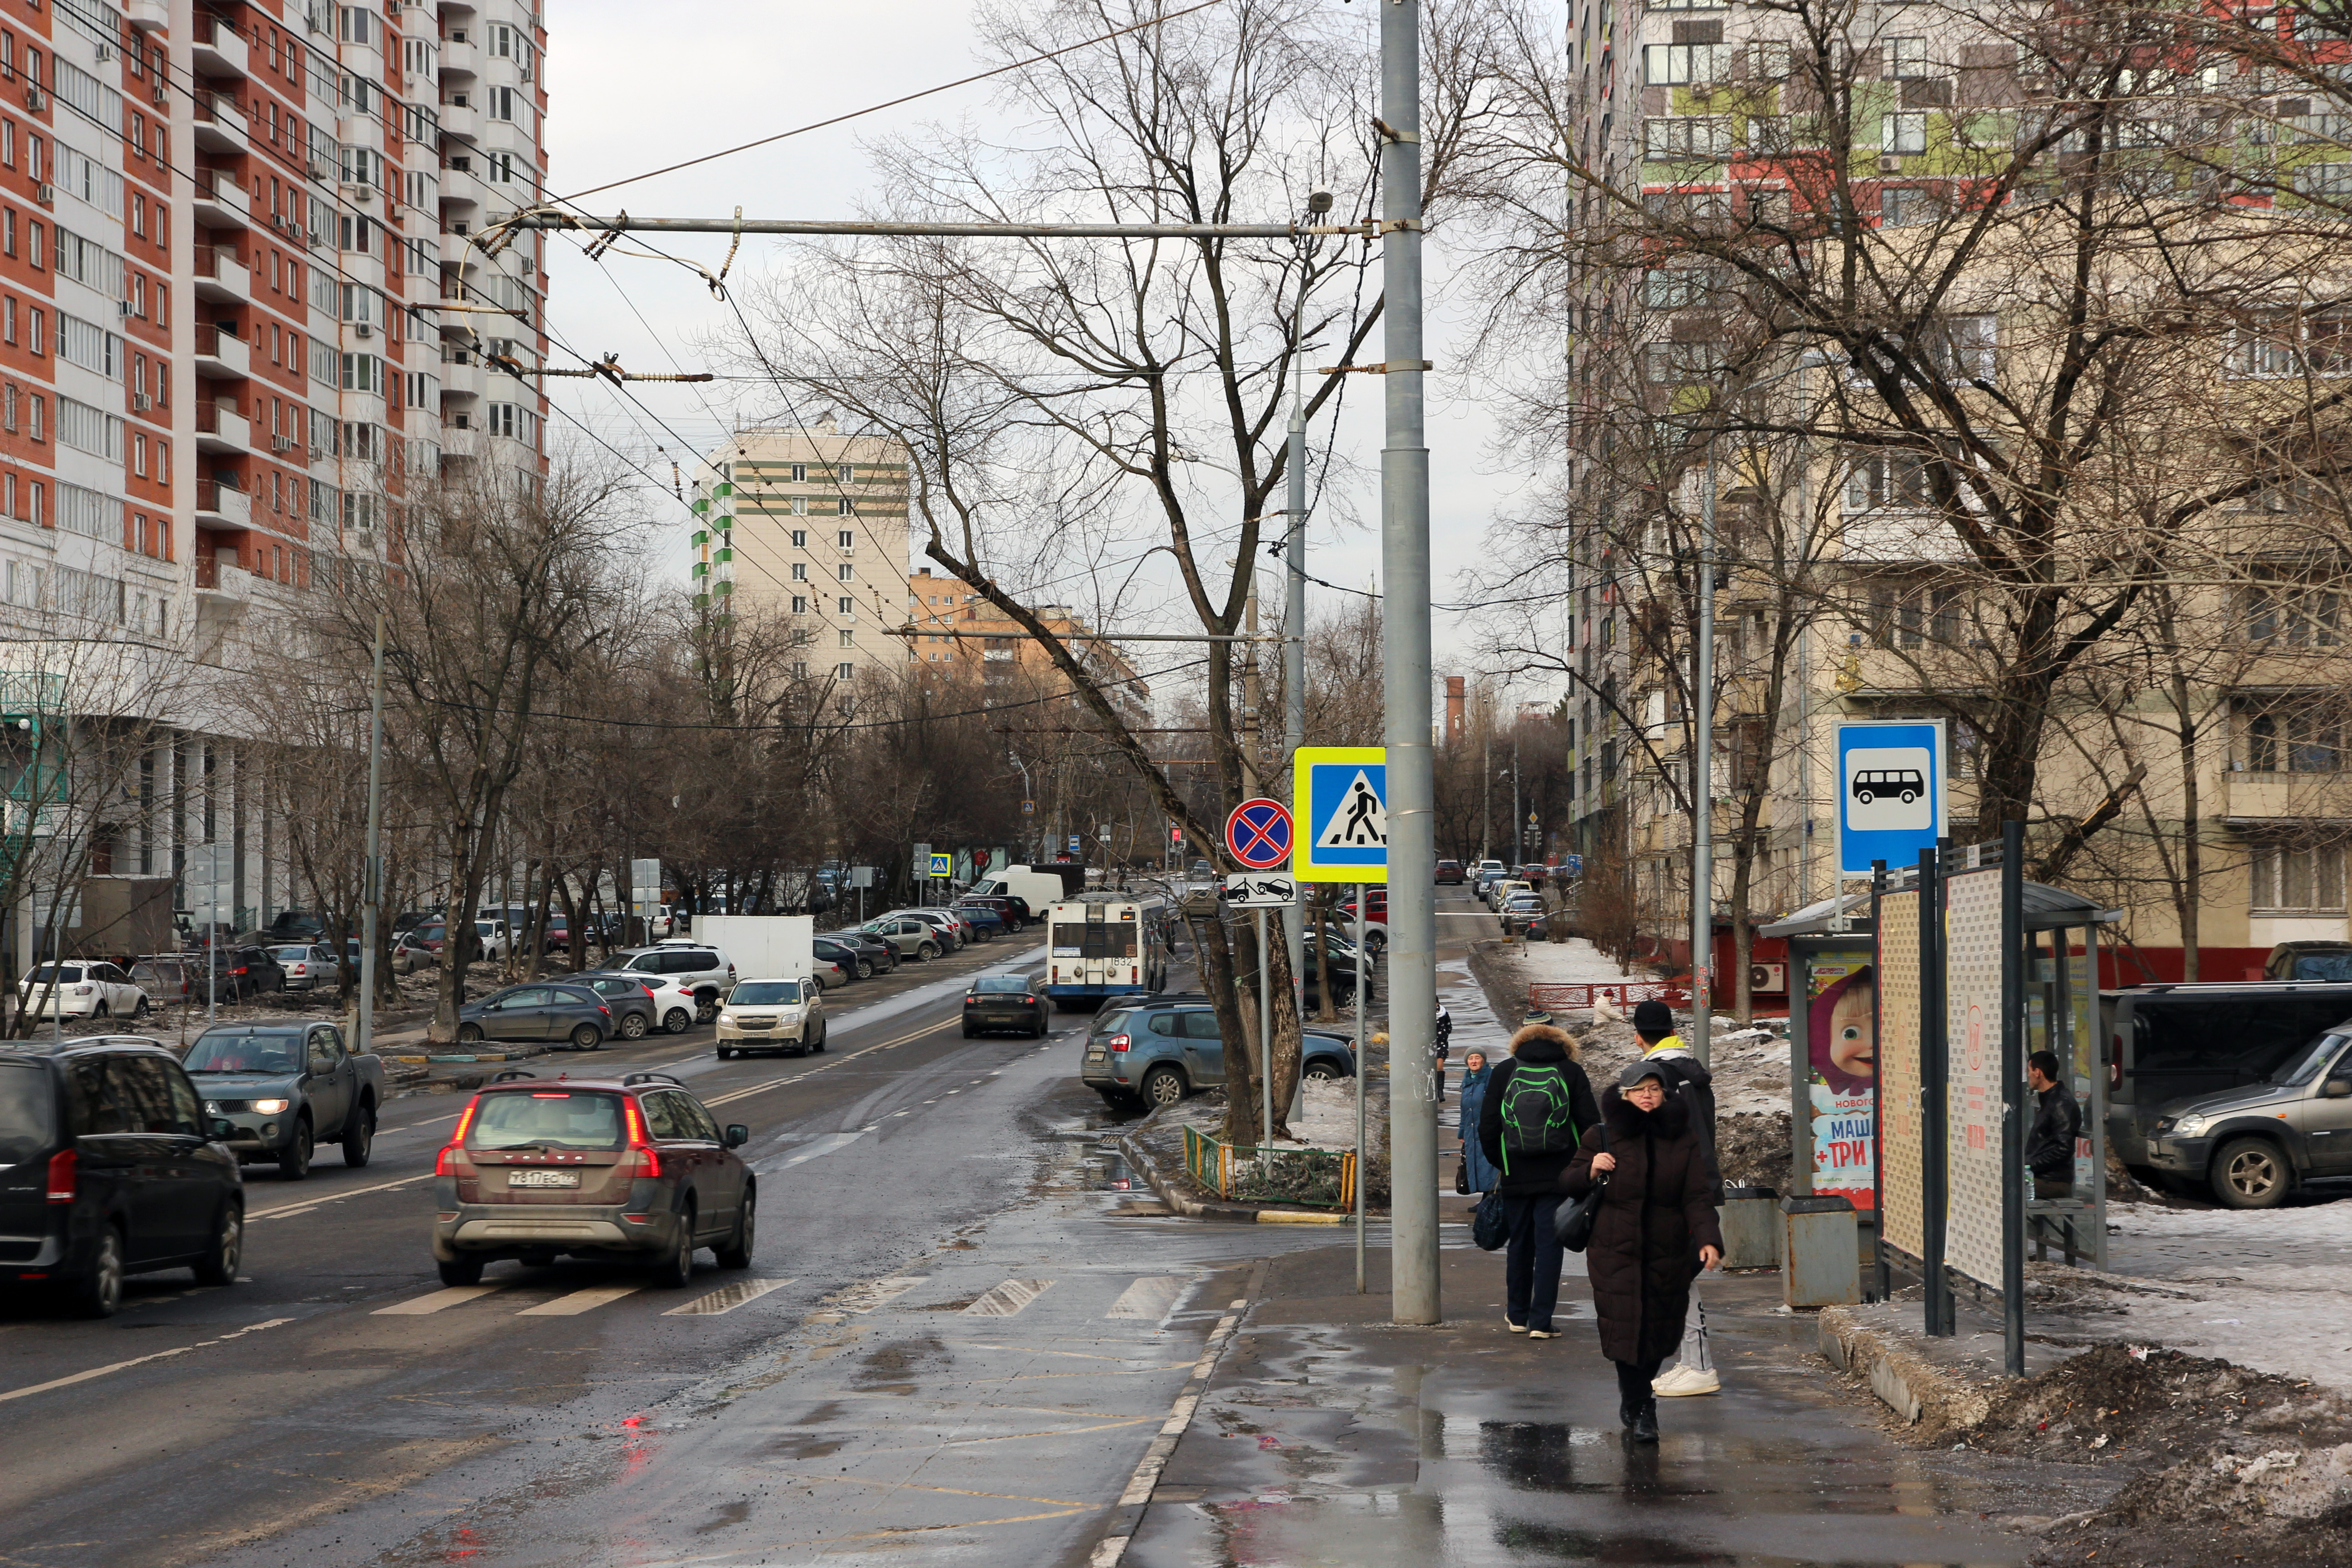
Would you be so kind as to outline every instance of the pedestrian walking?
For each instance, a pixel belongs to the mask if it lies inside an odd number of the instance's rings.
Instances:
[[[1668,1096],[1684,1101],[1704,1152],[1713,1203],[1720,1205],[1721,1175],[1715,1138],[1716,1104],[1710,1070],[1675,1031],[1673,1014],[1667,1004],[1652,998],[1637,1004],[1633,1016],[1634,1029],[1644,1048],[1643,1061],[1658,1065]],[[1690,1297],[1682,1344],[1675,1365],[1657,1379],[1653,1393],[1666,1397],[1700,1396],[1720,1391],[1720,1378],[1712,1363],[1703,1301],[1695,1290]]]
[[[1479,1124],[1484,1098],[1491,1076],[1486,1052],[1475,1048],[1465,1055],[1465,1074],[1460,1090],[1457,1129],[1461,1141],[1463,1163],[1456,1190],[1465,1194],[1483,1194],[1495,1188],[1498,1174],[1480,1145]]]
[[[1607,1136],[1579,1150],[1562,1178],[1562,1191],[1573,1197],[1584,1196],[1604,1174],[1607,1180],[1586,1256],[1604,1356],[1616,1363],[1622,1425],[1636,1444],[1658,1441],[1654,1378],[1681,1337],[1694,1279],[1721,1261],[1722,1242],[1708,1162],[1693,1125],[1687,1100],[1668,1091],[1664,1067],[1645,1060],[1629,1065],[1599,1102]]]
[[[1578,1062],[1576,1040],[1556,1026],[1544,1023],[1525,1026],[1512,1037],[1510,1058],[1489,1070],[1476,1124],[1479,1144],[1494,1171],[1491,1191],[1498,1194],[1510,1224],[1506,1261],[1507,1327],[1535,1339],[1556,1338],[1554,1319],[1563,1253],[1554,1227],[1554,1212],[1562,1196],[1561,1178],[1601,1120],[1589,1079]]]

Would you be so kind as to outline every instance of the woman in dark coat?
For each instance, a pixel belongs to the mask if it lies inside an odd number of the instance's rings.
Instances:
[[[1479,1142],[1479,1127],[1485,1095],[1491,1072],[1484,1052],[1473,1048],[1465,1057],[1465,1069],[1460,1091],[1457,1130],[1461,1137],[1465,1185],[1470,1194],[1483,1194],[1494,1188],[1500,1175],[1486,1159]]]
[[[1617,1363],[1622,1420],[1637,1443],[1657,1441],[1656,1402],[1650,1384],[1683,1337],[1690,1285],[1700,1269],[1716,1268],[1723,1249],[1706,1152],[1682,1097],[1668,1097],[1661,1068],[1653,1063],[1635,1062],[1599,1102],[1607,1131],[1605,1151],[1587,1142],[1560,1179],[1563,1191],[1580,1198],[1604,1173],[1608,1180],[1586,1256],[1604,1355]]]

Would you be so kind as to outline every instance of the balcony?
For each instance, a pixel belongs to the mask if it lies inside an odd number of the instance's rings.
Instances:
[[[170,21],[170,5],[167,0],[126,0],[120,8],[126,20],[134,27],[143,32],[156,31],[168,27]]]
[[[196,444],[200,451],[227,455],[247,455],[252,450],[251,426],[248,420],[232,406],[215,402],[199,402],[196,406]]]
[[[253,520],[251,498],[233,485],[215,478],[198,480],[194,521],[200,530],[225,531],[242,531],[251,528]]]
[[[199,90],[193,95],[194,134],[198,148],[208,153],[247,156],[253,149],[247,113],[232,97],[224,93]]]
[[[243,79],[249,77],[247,42],[218,16],[198,10],[194,15],[192,39],[194,63],[198,75]]]
[[[243,620],[253,598],[253,576],[236,564],[234,559],[214,554],[198,554],[194,560],[194,596],[199,621],[220,624]]]
[[[217,380],[247,378],[250,374],[250,347],[236,334],[235,324],[220,325],[200,323],[194,330],[194,368],[200,377]]]
[[[443,397],[478,398],[484,395],[487,374],[486,369],[471,353],[445,359],[441,371]]]
[[[194,289],[198,299],[217,303],[247,304],[251,302],[251,275],[244,264],[225,247],[200,244],[194,248]]]
[[[2228,772],[2221,778],[2221,815],[2229,826],[2253,827],[2352,821],[2352,771],[2271,773]]]
[[[445,79],[454,74],[469,78],[479,77],[481,58],[478,47],[470,40],[444,39],[440,46],[439,72]]]
[[[229,171],[200,168],[194,172],[194,188],[193,212],[197,222],[210,228],[243,228],[251,223],[249,196]]]
[[[469,104],[444,102],[438,108],[441,128],[445,135],[469,143],[478,141],[480,133],[480,111]]]

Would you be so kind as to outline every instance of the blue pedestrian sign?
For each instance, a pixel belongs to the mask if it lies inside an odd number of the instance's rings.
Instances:
[[[953,857],[951,853],[933,853],[929,858],[929,874],[934,878],[950,878],[953,873]]]
[[[1389,842],[1384,747],[1317,747],[1297,749],[1294,755],[1294,800],[1301,813],[1292,861],[1292,874],[1297,880],[1384,884],[1388,879]]]
[[[1894,868],[1916,864],[1920,850],[1933,847],[1947,829],[1944,721],[1842,722],[1836,726],[1837,861],[1840,877],[1866,878],[1874,860]]]

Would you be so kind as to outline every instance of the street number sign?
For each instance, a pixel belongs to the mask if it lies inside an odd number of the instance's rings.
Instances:
[[[1229,815],[1224,830],[1227,848],[1236,862],[1251,870],[1270,870],[1284,866],[1291,858],[1293,827],[1290,811],[1278,801],[1255,797],[1244,802]]]
[[[1375,747],[1301,747],[1294,754],[1294,800],[1303,807],[1302,830],[1296,834],[1292,872],[1298,880],[1383,884],[1389,879],[1385,749]]]
[[[1916,865],[1921,850],[1935,847],[1947,829],[1945,723],[1938,719],[1896,722],[1851,721],[1836,725],[1837,783],[1836,846],[1840,877],[1867,878],[1874,861],[1884,861],[1891,868]]]
[[[1298,891],[1296,879],[1285,872],[1252,872],[1227,875],[1223,879],[1222,901],[1230,908],[1261,908],[1289,907],[1297,901]]]

